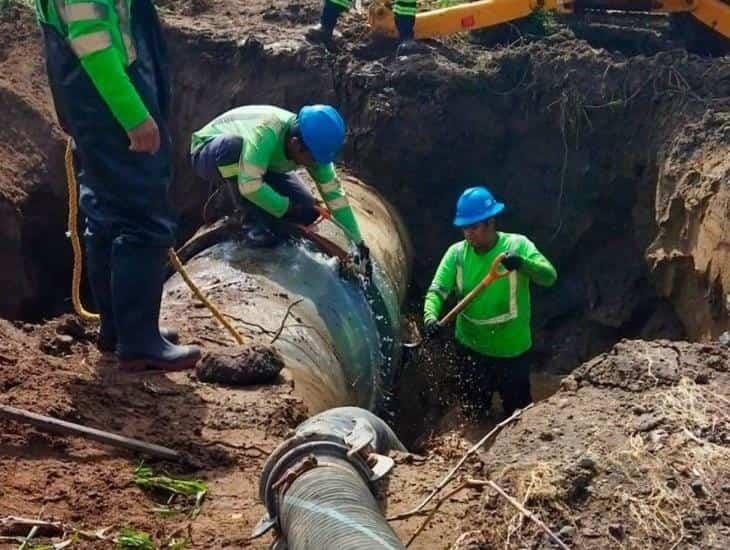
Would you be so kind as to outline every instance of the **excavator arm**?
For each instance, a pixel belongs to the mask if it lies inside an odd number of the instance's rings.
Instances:
[[[421,39],[467,31],[492,26],[526,17],[534,11],[541,9],[556,11],[564,11],[558,7],[564,0],[482,0],[475,2],[460,4],[417,14],[415,23],[414,32],[416,38]],[[397,33],[392,12],[387,2],[377,0],[370,5],[369,14],[369,23],[374,33],[385,36],[396,37]]]
[[[674,13],[687,12],[711,29],[730,39],[730,5],[720,0],[480,0],[417,14],[414,31],[416,38],[420,39],[489,27],[526,17],[538,10],[553,11],[561,13],[571,13],[577,10],[591,9],[591,10],[636,11],[663,13]],[[369,11],[369,23],[374,33],[381,35],[395,37],[397,32],[389,2],[385,0],[375,0],[371,5]]]
[[[691,15],[707,26],[730,40],[730,6],[720,0],[697,0],[695,9],[689,10]]]

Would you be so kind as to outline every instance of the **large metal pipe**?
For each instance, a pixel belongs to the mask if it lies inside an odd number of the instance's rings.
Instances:
[[[222,309],[250,341],[268,344],[291,308],[285,328],[274,343],[295,383],[295,391],[305,402],[312,413],[343,405],[355,405],[371,410],[386,408],[392,379],[400,361],[400,304],[405,295],[410,266],[410,244],[402,223],[392,207],[375,191],[354,178],[345,176],[343,182],[376,264],[374,285],[365,290],[356,282],[343,279],[338,272],[337,263],[306,242],[293,240],[273,248],[254,248],[230,235],[222,242],[204,243],[210,246],[186,262],[186,270],[211,300]],[[178,275],[167,281],[163,307],[164,321],[174,326],[179,318],[187,318],[198,335],[210,334],[216,323],[199,311],[191,315],[190,293]],[[326,220],[316,227],[316,231],[344,248],[349,244],[342,231]]]
[[[268,341],[275,332],[274,342],[295,382],[295,390],[313,412],[327,410],[300,425],[294,437],[282,444],[267,461],[262,474],[260,496],[269,511],[257,530],[259,534],[276,525],[282,544],[293,550],[359,550],[404,548],[381,513],[373,493],[373,483],[389,472],[394,462],[383,454],[393,449],[406,450],[389,427],[369,410],[386,411],[391,387],[400,361],[400,305],[405,295],[410,263],[410,244],[398,215],[375,191],[351,177],[343,182],[376,265],[371,285],[341,278],[335,259],[325,256],[309,243],[291,240],[272,248],[256,248],[227,230],[208,232],[184,249],[187,272],[209,297],[253,340]],[[191,324],[200,315],[192,316],[188,292],[178,275],[167,282],[163,308],[168,322],[185,316]],[[349,247],[343,232],[328,221],[317,226],[317,231],[343,248]],[[199,334],[211,328],[209,319],[206,325],[195,327]],[[337,406],[355,404],[362,408]]]
[[[319,414],[300,425],[293,436],[274,451],[265,464],[260,481],[260,497],[268,512],[254,531],[258,536],[275,526],[279,540],[277,547],[292,550],[354,550],[399,549],[405,548],[383,516],[374,495],[373,484],[387,474],[394,462],[384,454],[391,450],[406,450],[395,435],[381,419],[365,410],[352,407],[331,409]]]

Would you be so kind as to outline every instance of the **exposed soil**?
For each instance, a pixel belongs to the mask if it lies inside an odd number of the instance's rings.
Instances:
[[[242,103],[272,103],[295,109],[307,102],[334,102],[343,109],[351,130],[343,161],[378,189],[402,212],[417,250],[413,297],[419,299],[445,246],[460,237],[448,228],[455,199],[466,184],[487,182],[509,205],[502,228],[527,234],[556,262],[561,278],[555,289],[535,292],[536,352],[550,370],[566,372],[586,361],[553,397],[537,405],[464,470],[473,478],[491,477],[578,548],[727,548],[730,544],[730,417],[730,353],[717,346],[666,341],[617,341],[623,337],[712,339],[727,328],[730,290],[729,224],[730,197],[730,64],[727,58],[700,58],[672,48],[658,30],[648,49],[596,47],[612,42],[605,28],[598,43],[586,28],[489,47],[458,38],[429,42],[429,54],[409,60],[394,59],[392,44],[371,42],[359,14],[347,15],[337,53],[303,41],[302,30],[317,19],[319,1],[241,0],[228,2],[162,1],[174,64],[176,159],[175,197],[188,235],[199,221],[208,189],[189,174],[187,155],[189,133],[223,110]],[[122,378],[93,345],[93,328],[63,317],[38,325],[0,321],[0,383],[2,402],[188,451],[206,467],[196,472],[155,464],[177,474],[195,475],[210,484],[210,495],[197,518],[163,517],[151,509],[160,503],[131,483],[139,458],[73,438],[49,436],[9,421],[0,421],[0,514],[55,519],[85,530],[131,526],[149,532],[158,543],[189,534],[195,548],[265,548],[269,541],[246,541],[263,510],[255,499],[259,472],[266,455],[307,415],[285,375],[273,385],[233,389],[205,384],[185,373]],[[70,248],[65,241],[64,139],[55,123],[45,77],[39,36],[29,11],[11,6],[0,11],[0,101],[0,316],[35,320],[60,311],[68,294]],[[469,490],[452,496],[413,546],[419,548],[456,548],[547,547],[545,536],[492,493]],[[399,513],[416,505],[469,447],[461,433],[440,434],[425,445],[426,458],[403,454],[386,490],[389,513]],[[405,541],[424,518],[419,516],[394,524]],[[200,337],[198,326],[179,315],[184,339]],[[82,539],[73,548],[112,548],[113,543]]]
[[[17,327],[0,320],[0,385],[3,395],[3,403],[189,452],[205,469],[197,472],[151,463],[154,468],[164,468],[176,475],[194,475],[209,483],[211,497],[191,529],[196,548],[240,547],[261,513],[255,503],[258,477],[263,461],[288,432],[306,418],[303,404],[291,395],[292,384],[283,380],[278,384],[235,389],[202,384],[189,374],[128,376],[117,374],[114,361],[99,354],[91,342],[94,330],[65,317],[40,326],[25,325]],[[151,511],[158,503],[131,483],[139,460],[130,453],[93,444],[77,438],[46,435],[13,422],[0,420],[2,436],[0,443],[1,516],[43,517],[62,521],[66,526],[91,530],[114,526],[113,535],[124,525],[147,531],[160,543],[181,528],[186,536],[188,522],[184,516],[167,518]],[[74,548],[112,548],[114,544],[81,540]],[[190,339],[185,326],[180,326],[183,338]]]
[[[145,531],[161,544],[174,537],[191,536],[194,548],[267,547],[268,539],[249,543],[246,539],[263,511],[255,498],[263,458],[305,417],[301,403],[293,397],[288,382],[242,390],[202,384],[187,374],[132,376],[114,375],[113,365],[92,347],[93,329],[63,318],[41,326],[17,326],[1,321],[0,378],[4,403],[188,451],[205,466],[198,472],[152,462],[152,467],[205,480],[211,490],[197,519],[180,515],[165,517],[152,511],[165,501],[131,483],[139,458],[75,438],[48,436],[13,422],[1,421],[0,476],[2,483],[1,517],[13,515],[61,521],[66,526],[92,532],[108,526],[110,536],[126,525]],[[495,480],[575,547],[670,548],[674,543],[705,548],[725,548],[730,541],[730,434],[727,404],[730,394],[730,350],[717,346],[682,343],[627,341],[576,370],[556,395],[538,404],[514,425],[505,429],[490,448],[468,462],[452,486],[456,488],[463,477]],[[449,548],[457,539],[478,541],[468,548],[510,547],[541,547],[545,537],[527,520],[519,521],[514,510],[488,491],[465,490],[449,499],[417,540],[415,548]],[[424,447],[424,456],[396,455],[397,466],[383,490],[384,505],[391,516],[416,506],[470,446],[458,431],[437,436]],[[405,541],[425,518],[421,515],[393,523]],[[113,548],[113,543],[82,539],[73,548]],[[183,339],[191,337],[183,324]]]

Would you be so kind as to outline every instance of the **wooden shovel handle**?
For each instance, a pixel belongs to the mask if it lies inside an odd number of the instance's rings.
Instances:
[[[443,327],[447,325],[460,313],[485,289],[495,281],[508,276],[510,272],[504,269],[500,269],[502,261],[506,254],[504,253],[497,256],[493,262],[489,272],[476,287],[475,287],[460,301],[439,321],[439,325]]]

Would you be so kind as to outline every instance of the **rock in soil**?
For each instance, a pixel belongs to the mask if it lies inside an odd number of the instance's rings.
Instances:
[[[201,382],[216,383],[239,386],[244,386],[269,383],[275,380],[284,366],[282,358],[274,348],[259,345],[251,347],[238,347],[228,351],[210,352],[204,355],[197,367],[196,372],[197,377]]]

